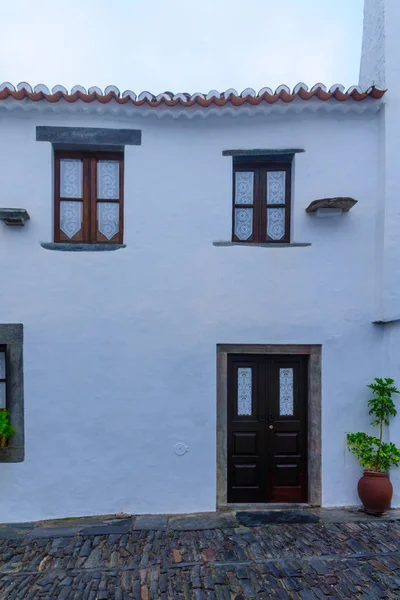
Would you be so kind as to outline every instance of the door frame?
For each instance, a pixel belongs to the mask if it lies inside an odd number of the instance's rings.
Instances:
[[[227,418],[228,408],[228,354],[247,354],[268,355],[272,354],[305,355],[309,357],[308,366],[307,412],[308,440],[308,504],[315,506],[321,506],[322,489],[321,464],[321,439],[322,435],[321,414],[321,400],[322,396],[321,375],[321,363],[322,345],[266,344],[217,344],[217,508],[222,509],[230,506],[227,501],[227,454],[228,422]]]

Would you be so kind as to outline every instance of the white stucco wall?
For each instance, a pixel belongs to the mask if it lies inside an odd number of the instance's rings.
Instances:
[[[45,116],[2,113],[0,120],[0,157],[3,205],[27,208],[32,218],[24,229],[0,227],[1,322],[24,322],[26,461],[20,464],[0,464],[3,492],[0,496],[0,522],[119,512],[138,513],[212,511],[216,502],[216,344],[221,343],[274,343],[323,344],[323,505],[357,504],[356,484],[360,470],[355,460],[345,452],[344,433],[366,427],[366,383],[380,373],[382,358],[382,331],[371,324],[374,294],[375,228],[378,205],[378,115],[313,114],[197,120],[112,119],[86,116]],[[63,253],[44,250],[38,242],[52,240],[52,145],[35,141],[35,125],[135,127],[143,130],[143,146],[125,148],[125,250],[100,253]],[[231,239],[231,158],[221,156],[224,149],[305,147],[306,152],[296,156],[293,207],[293,241],[312,242],[311,248],[214,247],[212,241]],[[315,198],[347,194],[360,201],[351,212],[336,219],[316,219],[303,210]],[[188,443],[189,452],[180,458],[173,452],[176,441]]]

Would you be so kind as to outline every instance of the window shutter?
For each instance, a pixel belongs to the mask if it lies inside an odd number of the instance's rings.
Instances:
[[[84,215],[85,196],[84,183],[84,171],[86,167],[86,162],[81,158],[64,156],[56,158],[55,179],[55,237],[56,241],[65,242],[82,242],[85,238]]]
[[[254,231],[254,195],[255,175],[254,171],[236,171],[234,174],[234,218],[233,231],[234,239],[245,242],[253,241]]]
[[[260,162],[234,164],[233,201],[233,224],[232,239],[237,242],[270,243],[286,243],[290,241],[290,200],[291,178],[291,165],[287,163]]]
[[[123,164],[121,160],[115,159],[100,159],[96,161],[96,168],[95,195],[93,215],[95,223],[95,236],[96,242],[122,242],[122,174]]]
[[[55,159],[54,224],[54,236],[55,242],[84,243],[90,244],[97,243],[123,243],[123,155],[118,153],[94,153],[58,152]]]

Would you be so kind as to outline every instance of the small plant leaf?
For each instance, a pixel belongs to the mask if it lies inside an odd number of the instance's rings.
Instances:
[[[0,411],[0,438],[6,440],[13,436],[16,432],[15,428],[11,426],[9,419],[9,413],[5,408]]]

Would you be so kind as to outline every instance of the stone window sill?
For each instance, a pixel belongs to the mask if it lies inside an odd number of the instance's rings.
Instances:
[[[218,247],[237,246],[257,247],[274,248],[302,247],[306,247],[311,246],[311,243],[302,242],[282,243],[259,243],[243,242],[221,241],[214,241],[213,245]]]
[[[24,461],[24,447],[17,447],[7,446],[9,447],[0,448],[0,463],[16,463]]]
[[[124,244],[88,244],[66,243],[53,243],[41,242],[42,247],[48,250],[60,251],[77,252],[92,252],[113,251],[125,248],[127,246]]]

